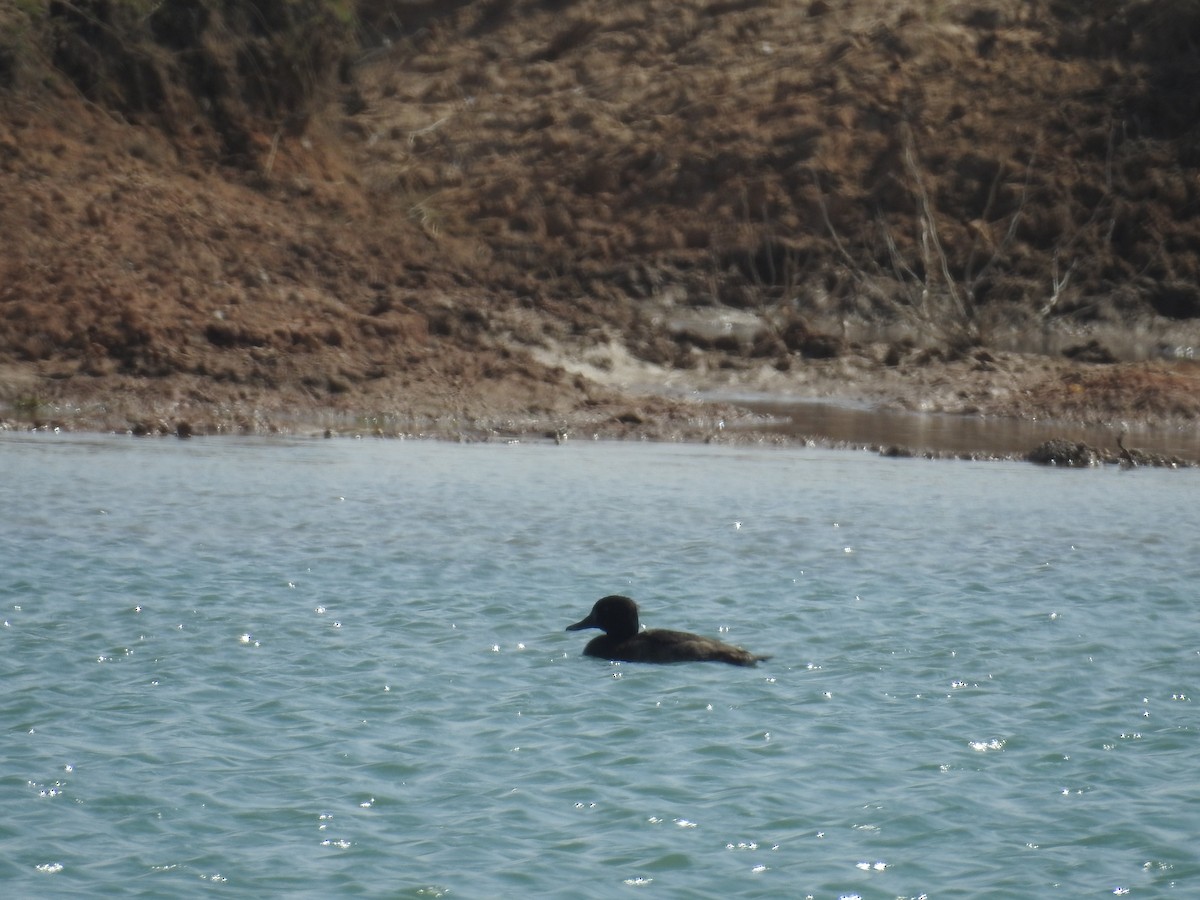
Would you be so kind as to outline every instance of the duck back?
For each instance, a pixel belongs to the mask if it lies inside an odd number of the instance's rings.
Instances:
[[[615,638],[605,634],[590,641],[584,651],[585,655],[616,661],[658,663],[689,662],[721,662],[742,666],[753,666],[769,657],[753,654],[739,647],[714,639],[690,633],[663,629],[652,629],[624,638]]]

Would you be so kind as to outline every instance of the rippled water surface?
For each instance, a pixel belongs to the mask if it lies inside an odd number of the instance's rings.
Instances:
[[[1191,471],[1047,470],[1023,464],[890,460],[849,452],[600,444],[464,446],[403,441],[194,441],[0,436],[0,886],[5,897],[173,896],[586,897],[1043,897],[1200,895],[1200,614],[1200,476]],[[613,665],[579,655],[590,633],[565,633],[599,595],[632,593],[648,624],[702,631],[775,656],[761,667]]]

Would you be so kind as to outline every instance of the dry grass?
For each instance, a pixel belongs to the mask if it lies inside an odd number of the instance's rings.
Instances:
[[[1122,411],[1134,421],[1165,425],[1193,421],[1200,417],[1200,365],[1193,363],[1147,364],[1139,366],[1097,367],[1075,371],[1036,386],[1029,391],[1028,402],[1047,418],[1105,424],[1120,420]]]

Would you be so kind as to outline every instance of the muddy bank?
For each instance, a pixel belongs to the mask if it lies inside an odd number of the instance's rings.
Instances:
[[[952,459],[1024,459],[1051,440],[1079,444],[1092,464],[1122,464],[1122,437],[1140,465],[1192,466],[1200,461],[1200,428],[1196,427],[1200,364],[1146,363],[1099,367],[1000,353],[971,361],[921,361],[918,374],[862,356],[849,356],[805,368],[803,377],[782,378],[774,368],[733,367],[724,355],[715,355],[685,380],[607,348],[604,356],[545,368],[556,377],[495,378],[486,393],[478,387],[450,394],[439,380],[405,385],[403,406],[395,402],[397,387],[382,385],[378,395],[353,389],[332,402],[320,392],[247,390],[198,379],[162,378],[148,388],[144,381],[104,378],[50,382],[62,392],[0,410],[0,428],[111,431],[145,435],[195,437],[234,434],[417,437],[460,441],[533,440],[645,440],[846,447],[892,456]],[[47,384],[10,370],[0,376],[31,391]],[[562,384],[587,387],[588,399],[579,404]],[[592,370],[587,379],[577,369]]]

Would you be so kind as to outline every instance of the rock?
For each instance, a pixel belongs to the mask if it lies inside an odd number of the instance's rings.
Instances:
[[[1090,467],[1099,465],[1101,460],[1098,451],[1085,443],[1069,441],[1064,439],[1051,439],[1030,451],[1026,456],[1027,461],[1042,465],[1077,467]]]

